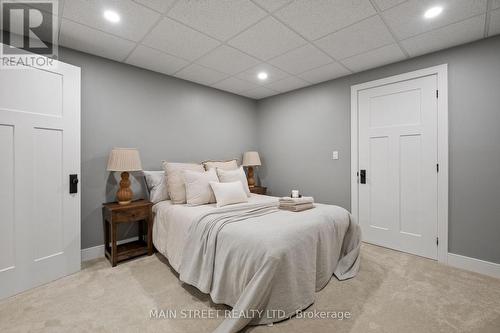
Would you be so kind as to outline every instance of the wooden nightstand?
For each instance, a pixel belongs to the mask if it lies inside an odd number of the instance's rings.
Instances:
[[[265,195],[267,191],[267,187],[255,186],[253,187],[249,187],[251,193]]]
[[[114,268],[120,260],[121,261],[145,254],[153,255],[152,236],[152,227],[153,223],[152,214],[152,203],[145,200],[138,200],[126,205],[120,205],[116,202],[103,204],[102,210],[104,227],[105,247],[105,255],[110,261]],[[132,223],[134,222],[139,224],[139,240],[117,245],[117,232],[118,224],[123,223]],[[146,238],[144,234],[146,231]]]

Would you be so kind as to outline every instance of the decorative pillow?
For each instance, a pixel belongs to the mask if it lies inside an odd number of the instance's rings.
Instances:
[[[172,163],[164,161],[163,165],[166,175],[166,180],[167,190],[173,204],[182,204],[186,203],[186,193],[184,180],[183,171],[190,170],[200,172],[204,172],[203,166],[201,164],[187,163]]]
[[[193,206],[207,204],[216,202],[214,194],[209,182],[219,182],[215,169],[210,170],[205,172],[200,172],[188,170],[184,170],[183,173],[185,182],[186,192],[186,201],[188,205]]]
[[[239,167],[238,169],[232,170],[226,170],[218,168],[217,169],[217,173],[220,182],[225,183],[229,182],[240,181],[244,190],[248,197],[250,197],[251,196],[245,172],[244,173],[243,167]]]
[[[247,202],[248,198],[242,186],[240,181],[231,182],[223,183],[210,181],[210,185],[215,195],[217,203],[217,207],[221,207],[232,204],[243,203]]]
[[[157,203],[161,201],[168,200],[169,198],[165,178],[165,171],[143,171],[149,195],[149,200],[153,203]]]
[[[202,162],[203,166],[204,166],[205,170],[216,169],[218,168],[226,170],[233,170],[238,168],[237,159],[232,159],[234,160],[222,161],[206,161]]]

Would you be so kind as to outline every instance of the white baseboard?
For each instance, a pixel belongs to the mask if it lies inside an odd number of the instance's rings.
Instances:
[[[96,246],[93,247],[87,248],[81,250],[81,260],[82,262],[104,257],[104,244]],[[117,242],[118,245],[124,243],[137,240],[139,238],[137,237],[134,237],[122,240],[121,240]]]
[[[496,278],[500,278],[500,264],[494,263],[460,255],[451,253],[448,253],[448,265],[459,268],[490,276]]]

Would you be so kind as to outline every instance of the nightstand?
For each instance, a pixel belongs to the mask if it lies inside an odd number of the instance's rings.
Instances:
[[[115,202],[103,204],[102,210],[104,227],[105,249],[105,254],[114,268],[118,262],[142,255],[146,254],[153,255],[152,236],[152,227],[153,223],[152,214],[152,203],[145,200],[138,200],[126,205],[121,205]],[[118,225],[123,223],[138,223],[139,235],[139,239],[135,241],[125,243],[117,245],[117,233]]]
[[[253,187],[249,187],[251,193],[265,195],[267,191],[267,187],[255,186]]]

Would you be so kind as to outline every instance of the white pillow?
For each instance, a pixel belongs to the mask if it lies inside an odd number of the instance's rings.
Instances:
[[[242,184],[244,190],[248,197],[250,197],[251,193],[249,189],[247,180],[246,175],[242,167],[239,168],[234,170],[225,170],[218,168],[217,169],[217,173],[220,182],[225,183],[229,182],[240,181]]]
[[[238,168],[237,159],[232,159],[234,160],[222,161],[206,161],[202,162],[202,163],[207,171],[211,169],[222,168],[220,169],[229,170],[233,170]]]
[[[182,204],[186,203],[186,193],[183,172],[185,170],[191,170],[199,172],[204,172],[204,168],[201,164],[187,163],[172,163],[164,161],[163,165],[166,175],[166,180],[167,190],[173,204]]]
[[[149,200],[153,203],[157,203],[161,201],[168,200],[169,198],[165,178],[165,171],[143,171],[149,195]]]
[[[225,183],[215,182],[212,181],[209,183],[215,195],[217,203],[217,207],[221,207],[232,204],[243,203],[247,202],[248,198],[246,194],[240,181],[230,182]]]
[[[186,201],[188,205],[193,206],[207,204],[216,202],[214,194],[209,182],[219,182],[215,169],[210,170],[205,172],[200,172],[188,170],[184,170],[183,173],[185,182],[186,192]]]

